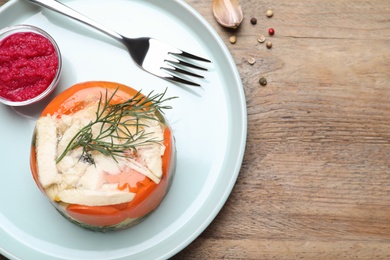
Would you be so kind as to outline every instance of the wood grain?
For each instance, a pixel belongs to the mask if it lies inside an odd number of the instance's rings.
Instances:
[[[171,259],[390,259],[390,28],[390,1],[382,0],[332,0],[328,1],[312,0],[275,1],[253,0],[241,0],[245,20],[237,31],[225,29],[217,24],[212,14],[211,0],[185,0],[207,20],[221,37],[229,49],[241,75],[247,100],[248,120],[248,135],[246,151],[241,171],[233,191],[226,204],[211,225],[193,243]],[[273,44],[272,50],[257,42],[258,35],[265,35]],[[268,85],[263,87],[258,84],[259,77],[267,77]],[[268,19],[264,14],[268,8],[274,9],[274,16]],[[237,44],[229,44],[230,35],[237,35]],[[271,27],[275,29],[275,36],[269,37],[266,31]],[[256,59],[255,65],[250,65],[247,60],[250,56]],[[253,26],[249,21],[254,16],[259,22]]]

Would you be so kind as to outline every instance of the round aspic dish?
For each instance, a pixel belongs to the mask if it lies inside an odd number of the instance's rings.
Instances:
[[[37,121],[33,135],[30,164],[33,177],[37,185],[59,212],[70,221],[87,229],[98,231],[107,231],[128,228],[138,223],[157,208],[168,191],[174,176],[176,161],[176,151],[172,131],[161,110],[171,108],[165,105],[170,98],[165,97],[166,92],[159,94],[152,92],[146,95],[128,86],[113,82],[91,81],[77,84],[67,89],[52,100],[43,111]]]

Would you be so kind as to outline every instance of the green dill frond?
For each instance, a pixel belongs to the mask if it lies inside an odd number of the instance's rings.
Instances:
[[[164,98],[167,90],[159,94],[154,94],[153,91],[144,97],[139,90],[133,97],[122,103],[110,104],[118,90],[118,87],[111,96],[108,96],[108,90],[106,90],[105,96],[100,95],[96,113],[96,118],[87,125],[82,128],[71,140],[63,152],[56,161],[57,163],[61,161],[69,151],[82,147],[82,154],[81,159],[93,164],[92,152],[95,151],[107,156],[111,156],[115,161],[117,157],[122,157],[126,156],[126,152],[133,151],[138,147],[152,143],[157,143],[163,140],[156,140],[150,137],[150,133],[146,133],[144,128],[148,126],[140,122],[147,120],[159,120],[155,113],[162,113],[166,109],[171,109],[171,107],[162,104],[177,97]],[[92,131],[93,127],[100,124],[99,133],[94,137]],[[136,131],[132,133],[131,129]]]

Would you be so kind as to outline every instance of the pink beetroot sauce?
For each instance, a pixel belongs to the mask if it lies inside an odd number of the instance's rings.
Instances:
[[[11,101],[23,101],[28,100],[37,96],[47,89],[55,77],[58,67],[58,57],[54,46],[47,38],[39,34],[30,32],[21,32],[10,35],[0,42],[0,96]]]

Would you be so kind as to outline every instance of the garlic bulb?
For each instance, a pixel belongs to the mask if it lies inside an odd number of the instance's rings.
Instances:
[[[213,0],[213,12],[214,16],[219,24],[225,27],[236,29],[241,23],[243,19],[243,15],[239,0]]]

